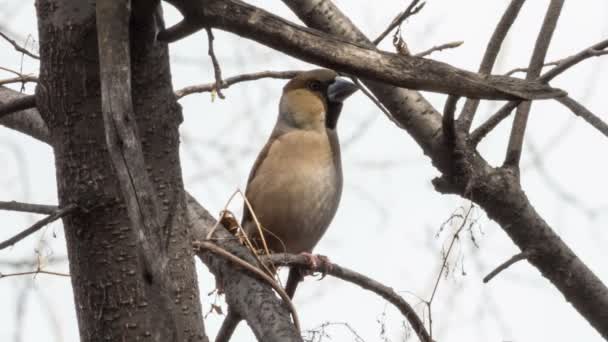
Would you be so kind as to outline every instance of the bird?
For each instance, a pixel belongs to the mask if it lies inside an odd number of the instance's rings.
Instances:
[[[259,250],[265,245],[271,252],[301,254],[306,256],[313,269],[327,262],[327,257],[313,255],[312,251],[326,231],[337,211],[342,192],[343,182],[340,148],[336,127],[345,100],[359,89],[356,85],[328,69],[315,69],[299,73],[285,84],[279,104],[279,113],[273,130],[254,163],[249,175],[245,195],[249,205],[245,203],[241,225],[245,233]],[[291,267],[285,287],[286,293],[292,298],[298,284],[307,273],[299,267]]]

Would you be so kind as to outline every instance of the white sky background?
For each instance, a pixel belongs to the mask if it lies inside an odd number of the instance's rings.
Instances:
[[[396,289],[413,305],[419,302],[410,292],[428,300],[441,265],[441,250],[450,240],[454,229],[446,229],[436,237],[440,226],[455,210],[469,204],[456,196],[442,196],[434,191],[429,181],[438,174],[410,136],[396,127],[360,92],[346,102],[339,126],[343,149],[345,188],[338,214],[316,251],[329,256],[335,262],[361,272]],[[441,281],[433,306],[433,331],[438,341],[602,341],[601,337],[564,299],[562,295],[532,267],[521,261],[484,286],[482,277],[518,251],[504,232],[478,209],[473,212],[479,224],[473,231],[480,248],[475,248],[467,232],[449,260],[454,270]],[[533,104],[522,164],[524,189],[541,215],[604,282],[608,282],[608,268],[604,251],[608,244],[608,200],[603,191],[608,186],[607,139],[554,101],[542,101]],[[236,85],[225,91],[226,99],[212,101],[209,94],[191,95],[181,100],[185,119],[182,125],[182,169],[187,188],[211,211],[217,214],[237,187],[244,189],[248,171],[274,124],[282,80],[264,80]],[[0,341],[78,341],[78,335],[70,279],[43,275],[0,279]],[[403,25],[404,36],[413,53],[449,41],[464,40],[462,47],[432,54],[432,58],[469,70],[476,70],[486,44],[508,1],[465,1],[429,0],[424,10]],[[326,322],[348,322],[365,341],[402,341],[404,331],[400,314],[377,296],[329,277],[319,282],[309,279],[299,288],[295,301],[304,329],[312,329]],[[0,126],[0,199],[56,204],[55,172],[51,148]],[[547,57],[549,61],[566,57],[608,37],[608,2],[601,0],[567,1]],[[216,30],[215,48],[225,77],[253,71],[301,69],[311,66],[260,45]],[[587,60],[552,82],[607,121],[608,56]],[[526,66],[548,2],[537,0],[526,3],[507,40],[493,73],[503,73],[513,68]],[[171,46],[174,88],[213,81],[205,33],[198,33]],[[52,258],[65,258],[66,250],[61,223],[55,223],[10,249],[0,251],[0,273],[30,270],[33,266],[13,268],[10,262],[36,259],[35,249]],[[337,5],[369,36],[376,37],[409,1],[336,1]],[[0,0],[0,29],[20,42],[37,33],[33,1]],[[506,121],[481,144],[482,154],[494,164],[502,162],[511,121]],[[2,211],[0,240],[6,239],[36,221],[40,217]],[[7,43],[0,40],[0,66],[19,70],[23,58]],[[216,298],[207,295],[215,285],[207,270],[198,262],[204,312]],[[248,1],[289,19],[298,21],[280,1]],[[344,326],[336,325],[326,328],[333,341],[348,341],[356,339]],[[211,313],[204,324],[212,340],[223,317]],[[484,102],[478,112],[476,124],[496,111],[498,103]],[[252,341],[250,329],[241,323],[235,341]],[[23,61],[23,72],[37,74],[37,63],[26,57]],[[436,108],[442,108],[445,95],[426,94]],[[174,9],[165,6],[167,23],[175,23],[179,17]],[[66,261],[45,266],[49,270],[68,272]],[[542,154],[541,164],[534,162],[533,148]],[[393,52],[390,35],[381,47]],[[240,200],[230,206],[240,216]],[[31,93],[34,86],[28,85],[25,92]],[[382,321],[387,331],[381,337]],[[0,79],[11,75],[0,71]]]

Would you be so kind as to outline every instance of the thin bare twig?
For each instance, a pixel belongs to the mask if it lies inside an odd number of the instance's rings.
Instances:
[[[213,90],[215,91],[220,99],[225,99],[225,97],[221,90],[222,81],[221,70],[216,54],[215,56],[213,40],[214,42],[214,36],[210,27],[205,28],[207,34],[208,40],[208,53],[211,59],[214,71],[215,81],[215,86]]]
[[[55,213],[58,209],[58,207],[53,205],[44,205],[27,203],[14,201],[0,201],[0,210],[4,210],[13,211],[34,213],[51,215]]]
[[[529,251],[524,251],[513,256],[509,259],[500,265],[483,278],[483,283],[487,283],[497,275],[515,263],[521,260],[527,259],[531,254]]]
[[[479,68],[479,73],[484,74],[490,74],[497,58],[499,52],[506,36],[517,17],[522,6],[525,0],[512,0],[497,25],[487,46]],[[466,133],[468,132],[472,123],[480,101],[477,99],[467,99],[459,116],[459,121]]]
[[[561,59],[558,65],[548,71],[539,77],[537,80],[543,82],[548,82],[575,65],[589,58],[604,55],[608,52],[603,49],[608,48],[608,40],[604,40],[589,47],[569,57]],[[512,110],[515,109],[520,102],[518,101],[510,101],[504,105],[484,123],[471,133],[470,138],[470,142],[475,146],[492,130],[503,120],[508,117]]]
[[[259,268],[236,256],[222,248],[210,242],[202,241],[194,241],[192,244],[195,249],[200,250],[207,250],[232,262],[246,269],[261,278],[269,284],[279,295],[288,306],[292,314],[294,325],[299,333],[301,331],[298,316],[294,306],[288,295],[287,295],[282,287],[272,278]]]
[[[23,83],[34,82],[38,82],[38,78],[36,76],[30,75],[23,75],[15,77],[0,80],[0,85],[3,85],[15,83]]]
[[[405,10],[396,17],[393,20],[389,25],[377,38],[373,40],[373,44],[377,45],[395,28],[400,25],[404,21],[411,16],[419,12],[425,6],[425,1],[419,4],[420,0],[413,0]]]
[[[533,80],[539,77],[541,72],[551,39],[555,30],[565,0],[551,0],[546,13],[541,30],[538,36],[530,62],[526,80]],[[531,101],[524,101],[519,104],[513,123],[510,137],[504,162],[505,166],[518,168],[521,155],[524,136],[531,107]]]
[[[266,78],[281,79],[290,79],[302,71],[296,70],[289,70],[287,71],[264,71],[239,75],[227,78],[223,80],[219,87],[225,89],[233,85],[238,83],[257,80]],[[176,91],[175,93],[178,99],[191,94],[195,93],[210,92],[216,90],[217,84],[215,83],[208,83],[199,85],[189,86]]]
[[[327,270],[327,274],[359,286],[364,289],[368,290],[377,294],[395,306],[403,314],[419,337],[422,342],[433,342],[422,321],[413,308],[400,296],[391,288],[380,283],[366,276],[339,265],[331,263]],[[281,254],[273,254],[260,258],[265,262],[269,262],[276,266],[295,266],[310,267],[310,264],[303,255],[298,255],[279,253]]]
[[[22,272],[11,273],[3,274],[5,273],[0,273],[0,279],[8,277],[31,275],[43,274],[59,276],[66,277],[70,277],[70,275],[66,273],[55,272],[53,271],[48,271],[40,269],[36,269],[38,270]]]
[[[40,57],[39,56],[34,54],[28,50],[18,44],[13,40],[6,35],[4,33],[0,32],[0,36],[2,37],[12,45],[15,49],[17,51],[27,55],[35,59],[40,59]]]
[[[12,237],[7,240],[0,242],[0,250],[4,249],[14,244],[37,231],[52,222],[74,211],[78,207],[74,204],[70,204],[65,207],[58,210],[52,214],[41,220],[37,222],[33,225]]]
[[[456,48],[460,46],[465,42],[463,41],[453,41],[455,42],[450,42],[436,46],[430,48],[421,52],[414,54],[413,56],[417,57],[421,57],[421,58],[429,55],[437,51],[441,51],[445,49],[451,49]]]
[[[525,67],[519,67],[521,68],[516,68],[512,69],[504,74],[506,76],[510,76],[518,72],[528,72],[529,68]],[[560,60],[556,61],[555,61],[544,63],[542,68],[550,66],[555,66],[557,65],[562,61]]]
[[[3,104],[0,104],[0,118],[13,113],[19,111],[36,107],[36,99],[35,95],[27,95],[22,97],[16,98]]]
[[[558,98],[556,100],[568,108],[576,115],[582,118],[603,134],[608,137],[608,124],[601,119],[601,118],[594,114],[584,106],[575,100],[567,96]]]

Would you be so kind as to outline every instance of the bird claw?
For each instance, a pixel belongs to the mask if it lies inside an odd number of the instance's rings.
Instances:
[[[304,271],[304,275],[312,275],[317,272],[321,272],[321,277],[319,280],[323,279],[332,269],[332,264],[329,259],[329,258],[323,255],[313,254],[304,252],[300,254],[307,259],[308,268]]]

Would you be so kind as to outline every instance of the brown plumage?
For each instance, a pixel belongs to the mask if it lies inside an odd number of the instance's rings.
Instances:
[[[256,216],[264,230],[264,238],[272,252],[310,253],[326,231],[337,210],[342,190],[342,174],[339,143],[336,131],[336,123],[342,107],[342,101],[352,94],[358,88],[352,83],[339,79],[334,71],[323,69],[318,69],[302,73],[289,81],[283,89],[277,121],[268,141],[259,154],[254,164],[249,177],[246,194]],[[254,221],[250,211],[245,207],[242,226],[258,248],[262,248],[257,226]],[[287,292],[292,296],[298,281],[302,278],[301,272],[292,269],[287,284]]]

